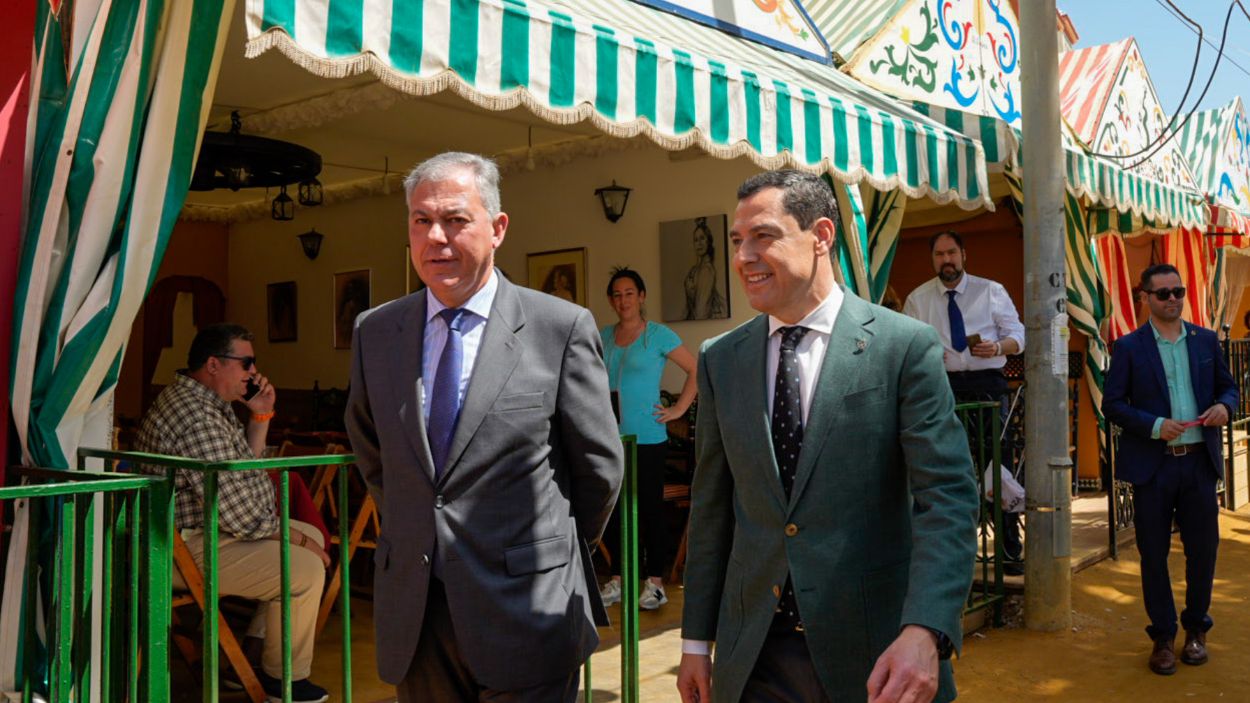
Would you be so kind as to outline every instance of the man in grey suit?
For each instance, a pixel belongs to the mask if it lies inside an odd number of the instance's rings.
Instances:
[[[375,557],[374,617],[380,678],[397,685],[400,701],[575,701],[580,665],[598,645],[595,623],[607,624],[587,550],[599,538],[616,499],[623,473],[622,447],[616,431],[598,333],[588,310],[550,296],[512,285],[493,267],[493,253],[505,237],[509,217],[500,210],[498,171],[493,162],[472,154],[444,153],[417,166],[405,180],[412,261],[427,289],[370,310],[357,321],[346,423],[356,460],[381,511],[382,531]]]
[[[764,314],[702,346],[698,374],[700,401],[696,432],[698,462],[693,485],[683,621],[683,652],[677,685],[684,703],[860,701],[914,703],[955,698],[949,656],[960,647],[960,621],[973,570],[978,499],[966,436],[955,414],[937,335],[931,327],[859,299],[836,284],[831,259],[838,215],[833,195],[818,177],[793,171],[760,173],[740,186],[731,236],[735,267],[752,307]]]

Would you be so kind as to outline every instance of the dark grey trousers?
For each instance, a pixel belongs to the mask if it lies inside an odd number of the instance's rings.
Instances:
[[[774,626],[768,634],[740,699],[741,703],[831,703],[818,678],[803,634],[790,628]]]
[[[580,670],[573,670],[566,678],[519,690],[502,691],[486,688],[477,683],[458,651],[443,584],[437,579],[431,579],[424,620],[416,654],[403,682],[397,688],[399,703],[576,703]]]

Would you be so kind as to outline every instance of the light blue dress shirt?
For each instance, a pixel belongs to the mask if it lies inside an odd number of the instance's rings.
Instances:
[[[1150,323],[1162,362],[1168,388],[1173,419],[1184,422],[1196,419],[1200,413],[1197,404],[1192,383],[1186,339],[1189,333],[1184,328],[1179,338],[1174,342],[1168,340]],[[1200,426],[1188,428],[1174,440],[1167,443],[1172,446],[1204,442]],[[1159,439],[1161,426],[1165,418],[1160,417],[1156,420],[1152,429],[1152,439]]]

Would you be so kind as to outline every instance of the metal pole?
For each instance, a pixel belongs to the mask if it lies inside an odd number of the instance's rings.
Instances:
[[[1021,68],[1023,111],[1023,153],[1026,362],[1026,553],[1025,624],[1031,630],[1058,631],[1070,628],[1071,576],[1071,509],[1067,377],[1066,306],[1063,155],[1061,146],[1058,77],[1058,45],[1055,0],[1031,0],[1021,3]]]

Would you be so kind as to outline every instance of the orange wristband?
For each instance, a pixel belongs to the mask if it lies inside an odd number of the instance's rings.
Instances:
[[[257,422],[268,422],[277,414],[273,411],[266,413],[253,413],[251,416],[251,420]]]

